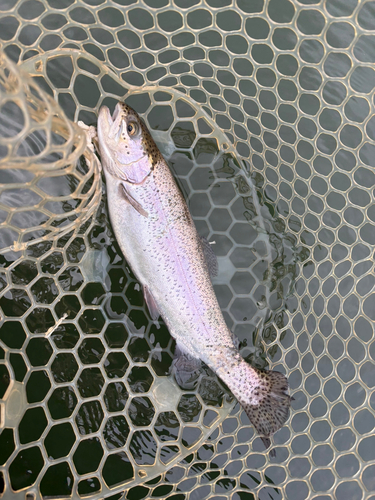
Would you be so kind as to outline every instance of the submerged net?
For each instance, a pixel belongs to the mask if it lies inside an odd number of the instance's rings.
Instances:
[[[370,499],[375,492],[374,399],[375,374],[373,246],[375,242],[374,183],[375,121],[373,117],[375,2],[259,0],[175,0],[172,6],[165,0],[101,2],[10,0],[1,4],[0,115],[0,290],[0,361],[1,431],[0,440],[1,490],[5,496],[25,498],[56,497],[119,498],[124,490],[126,499],[166,497],[178,500],[211,498]],[[196,391],[181,391],[169,375],[175,345],[164,325],[150,321],[139,286],[123,259],[110,228],[98,161],[77,121],[95,126],[98,109],[104,103],[112,109],[118,100],[125,100],[143,117],[175,174],[200,233],[214,243],[220,270],[213,283],[227,323],[239,340],[242,355],[254,365],[286,372],[294,399],[289,423],[274,435],[275,458],[267,454],[245,415],[209,370],[204,368]]]

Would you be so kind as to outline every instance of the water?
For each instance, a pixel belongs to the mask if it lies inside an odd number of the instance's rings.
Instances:
[[[291,422],[275,435],[276,460],[266,459],[260,442],[237,407],[205,443],[168,472],[128,493],[130,499],[153,494],[199,496],[244,498],[250,495],[311,499],[316,494],[339,498],[369,498],[375,487],[372,482],[373,384],[373,311],[372,110],[373,69],[362,30],[374,30],[371,4],[328,2],[325,9],[286,2],[219,4],[211,1],[203,6],[175,6],[175,13],[157,5],[121,6],[130,28],[123,26],[123,13],[99,6],[97,14],[104,31],[90,30],[93,43],[80,39],[70,24],[54,35],[36,5],[33,21],[43,29],[37,48],[63,40],[84,52],[56,51],[41,59],[28,44],[32,34],[17,35],[7,11],[1,31],[6,52],[17,61],[21,47],[25,68],[60,103],[69,119],[96,124],[95,109],[129,95],[129,103],[144,114],[186,197],[200,233],[216,241],[220,272],[214,286],[228,323],[239,339],[243,355],[257,366],[286,370],[294,398]],[[26,466],[35,465],[31,479],[25,479],[9,427],[1,433],[5,462],[11,452],[12,472],[18,488],[34,478],[50,450],[54,453],[54,430],[61,423],[76,436],[69,457],[51,468],[61,493],[69,492],[73,475],[80,494],[98,491],[102,475],[94,471],[80,480],[72,465],[95,468],[102,448],[105,458],[116,449],[107,447],[124,421],[117,419],[98,448],[94,436],[102,436],[111,414],[121,417],[130,405],[127,377],[133,366],[147,369],[154,382],[166,379],[175,346],[165,327],[158,329],[149,322],[139,289],[119,252],[108,225],[104,196],[95,224],[90,218],[80,234],[62,236],[63,227],[79,227],[74,219],[79,195],[94,185],[97,193],[103,190],[86,169],[72,159],[72,172],[65,171],[59,182],[39,183],[30,169],[2,169],[2,179],[24,189],[26,181],[32,187],[20,197],[16,217],[11,219],[9,201],[2,206],[1,221],[8,217],[3,236],[3,244],[14,247],[3,254],[0,284],[3,288],[0,306],[10,319],[0,331],[2,388],[12,388],[6,399],[14,427],[24,428],[33,418],[19,410],[26,401],[42,411],[32,435],[25,435]],[[225,389],[219,386],[205,394],[203,385],[195,399],[216,413]],[[158,432],[134,435],[134,453],[145,447],[144,461],[152,461],[152,439],[159,442]],[[33,206],[35,196],[63,196],[74,192],[74,196],[22,214],[19,208]],[[42,131],[23,143],[22,150],[29,152],[44,145]],[[79,443],[93,447],[93,465],[81,464]],[[50,217],[50,233],[27,229],[40,221],[41,213]],[[127,86],[142,84],[168,87],[148,98],[147,92]],[[57,136],[44,156],[54,162],[61,139]],[[189,114],[195,101],[214,121]],[[46,236],[54,244],[41,242],[24,249],[21,242]],[[188,98],[168,113],[169,95]],[[173,413],[186,428],[186,404]],[[177,445],[162,444],[166,458],[175,456]],[[121,77],[122,81],[98,65],[97,57]],[[52,491],[48,474],[41,484],[43,493]],[[19,110],[1,107],[2,116],[13,116]],[[202,409],[198,427],[211,420]],[[115,48],[105,37],[114,33],[119,42]],[[0,157],[17,152],[18,144],[11,150],[0,149]],[[71,18],[80,25],[73,6],[67,5]],[[54,22],[66,13],[62,11],[46,18]],[[107,482],[122,480],[101,471]],[[201,373],[212,388],[212,373]],[[119,464],[127,463],[124,456],[114,453]],[[79,157],[83,138],[74,143]],[[63,118],[66,136],[74,135]],[[81,203],[80,218],[89,213]],[[87,434],[101,424],[97,434]],[[16,201],[14,194],[2,200]]]

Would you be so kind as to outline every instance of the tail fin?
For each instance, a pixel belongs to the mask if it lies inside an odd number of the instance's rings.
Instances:
[[[259,372],[261,379],[260,385],[253,389],[253,399],[260,400],[255,404],[249,404],[241,402],[246,413],[259,435],[267,449],[271,443],[269,437],[284,425],[288,418],[291,401],[291,397],[286,392],[288,389],[288,383],[286,378],[281,372],[274,371]],[[275,457],[275,451],[271,449],[270,455]]]

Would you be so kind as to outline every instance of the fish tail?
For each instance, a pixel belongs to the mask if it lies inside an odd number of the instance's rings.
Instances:
[[[283,426],[289,417],[291,398],[287,393],[288,389],[288,383],[286,377],[282,373],[275,371],[262,371],[254,368],[243,360],[233,370],[231,378],[232,384],[226,384],[231,388],[233,393],[239,402],[267,448],[270,446],[270,436]],[[273,450],[270,455],[275,455]]]

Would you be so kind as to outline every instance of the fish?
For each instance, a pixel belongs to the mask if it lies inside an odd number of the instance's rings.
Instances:
[[[144,298],[152,319],[162,317],[176,343],[177,358],[174,363],[184,371],[190,360],[195,368],[203,361],[223,381],[243,408],[267,449],[271,445],[270,437],[285,424],[289,416],[291,398],[288,393],[288,381],[283,373],[276,371],[263,371],[252,366],[243,359],[238,350],[232,333],[226,324],[212,285],[211,275],[215,273],[215,258],[211,246],[199,236],[184,198],[165,159],[160,152],[145,124],[134,110],[124,102],[117,102],[112,116],[107,106],[102,106],[99,112],[97,126],[97,141],[106,183],[109,215],[114,234],[125,258],[143,289]]]

